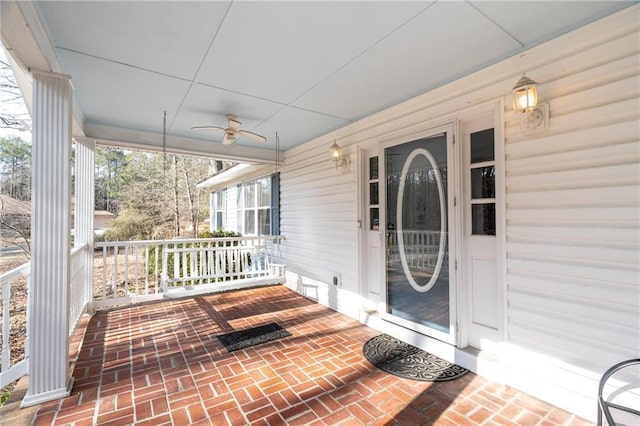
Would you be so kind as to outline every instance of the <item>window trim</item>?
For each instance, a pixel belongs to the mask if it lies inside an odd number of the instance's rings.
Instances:
[[[261,236],[260,230],[259,211],[269,211],[269,235],[279,235],[279,204],[280,196],[279,173],[261,176],[239,183],[238,188],[240,192],[237,199],[238,228],[242,230],[243,235],[252,236]],[[264,206],[260,206],[258,201],[260,192],[259,181],[264,180],[267,182],[269,191],[268,201],[268,205]],[[246,188],[251,185],[254,185],[254,198],[253,207],[245,207]],[[246,214],[249,210],[255,212],[253,222],[254,232],[251,233],[247,232]]]
[[[226,226],[227,222],[227,190],[228,189],[225,188],[212,192],[211,213],[210,217],[211,225],[210,227],[211,231],[216,231],[222,229]],[[218,214],[222,212],[222,223],[218,223]],[[222,200],[221,205],[221,209],[218,208],[218,203],[220,197]]]

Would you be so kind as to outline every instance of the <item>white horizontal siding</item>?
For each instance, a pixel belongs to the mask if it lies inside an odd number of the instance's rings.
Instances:
[[[507,338],[513,351],[508,363],[517,384],[539,394],[545,389],[561,389],[584,403],[573,410],[591,418],[586,401],[594,407],[598,380],[603,371],[618,361],[640,356],[640,67],[637,19],[626,21],[635,31],[601,43],[596,41],[579,52],[540,69],[529,70],[529,75],[541,82],[540,99],[550,105],[549,129],[530,132],[521,131],[517,115],[505,110],[506,196]],[[529,365],[533,361],[538,365],[534,370]]]
[[[358,288],[357,275],[358,231],[357,224],[355,164],[349,171],[336,170],[328,155],[331,143],[323,144],[319,143],[299,153],[287,154],[286,165],[282,170],[280,194],[281,198],[281,233],[286,236],[287,268],[300,276],[303,282],[307,278],[331,288],[333,275],[341,275],[342,286],[341,292],[357,294]],[[346,298],[337,297],[333,301],[331,297],[325,302],[334,308],[343,311],[353,310],[353,306],[339,306],[348,304]]]
[[[229,230],[239,232],[237,220],[237,187],[236,185],[227,188],[226,193],[225,207],[226,211],[225,210],[226,219],[225,230]]]

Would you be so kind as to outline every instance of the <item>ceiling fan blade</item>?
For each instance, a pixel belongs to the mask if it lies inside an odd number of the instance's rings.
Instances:
[[[216,126],[195,126],[190,129],[192,130],[200,130],[207,129],[224,130],[222,131],[226,130],[222,127]]]
[[[239,130],[238,133],[254,140],[262,143],[266,142],[266,137],[263,136],[255,133],[243,130]]]
[[[228,133],[225,133],[222,142],[223,145],[228,145],[233,143],[235,138],[234,137],[234,136]]]

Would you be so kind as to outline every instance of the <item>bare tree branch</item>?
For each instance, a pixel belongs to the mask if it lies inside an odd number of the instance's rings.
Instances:
[[[0,225],[10,229],[17,233],[24,242],[25,244],[24,246],[17,243],[9,243],[9,246],[15,246],[21,249],[29,259],[31,258],[30,245],[27,232],[14,226],[6,221],[5,219],[4,200],[0,196]]]
[[[23,99],[22,94],[8,61],[0,60],[0,102],[2,105],[2,109],[0,109],[0,127],[24,131],[30,130],[31,126],[30,118],[28,114],[19,112],[23,107],[20,101]]]

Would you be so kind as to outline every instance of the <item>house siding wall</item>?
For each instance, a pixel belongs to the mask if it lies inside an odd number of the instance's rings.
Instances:
[[[598,378],[613,363],[640,356],[640,242],[640,144],[639,140],[640,98],[638,15],[636,8],[635,20],[619,21],[614,37],[594,39],[594,44],[535,71],[541,78],[540,97],[549,104],[551,115],[549,130],[529,133],[521,132],[516,114],[505,111],[506,197],[506,240],[507,312],[509,352],[507,361],[511,382],[527,392],[561,396],[565,388],[571,391],[573,410],[584,416],[594,417]],[[531,368],[530,362],[535,362],[540,368]]]
[[[233,184],[233,186],[226,188],[226,195],[225,206],[226,210],[225,215],[226,222],[224,228],[225,230],[229,230],[237,232],[241,232],[238,228],[237,213],[237,186]]]
[[[357,317],[360,309],[358,273],[359,207],[357,148],[392,140],[407,139],[414,133],[445,122],[451,122],[504,105],[503,135],[505,172],[502,263],[504,320],[497,364],[506,383],[591,420],[595,419],[597,382],[602,373],[616,361],[640,356],[640,71],[640,7],[635,6],[374,115],[285,153],[285,164],[281,170],[281,233],[286,236],[285,253],[290,287],[344,313]],[[548,129],[521,131],[518,116],[511,109],[510,90],[524,71],[539,83],[539,101],[549,104],[550,120]],[[328,150],[335,137],[353,160],[349,171],[336,170],[328,158]],[[342,278],[338,288],[330,284],[337,273]],[[449,358],[461,359],[469,355],[459,350]]]
[[[282,169],[280,182],[281,233],[286,236],[285,246],[288,270],[293,272],[292,284],[295,289],[317,299],[328,306],[356,317],[360,306],[349,297],[357,295],[358,283],[358,239],[356,191],[356,177],[354,171],[346,172],[336,170],[328,155],[328,147],[321,143],[307,150],[300,150],[287,155],[286,162],[289,166]],[[339,285],[334,287],[332,283],[334,276],[338,277]],[[316,294],[305,291],[310,287],[319,290]]]

